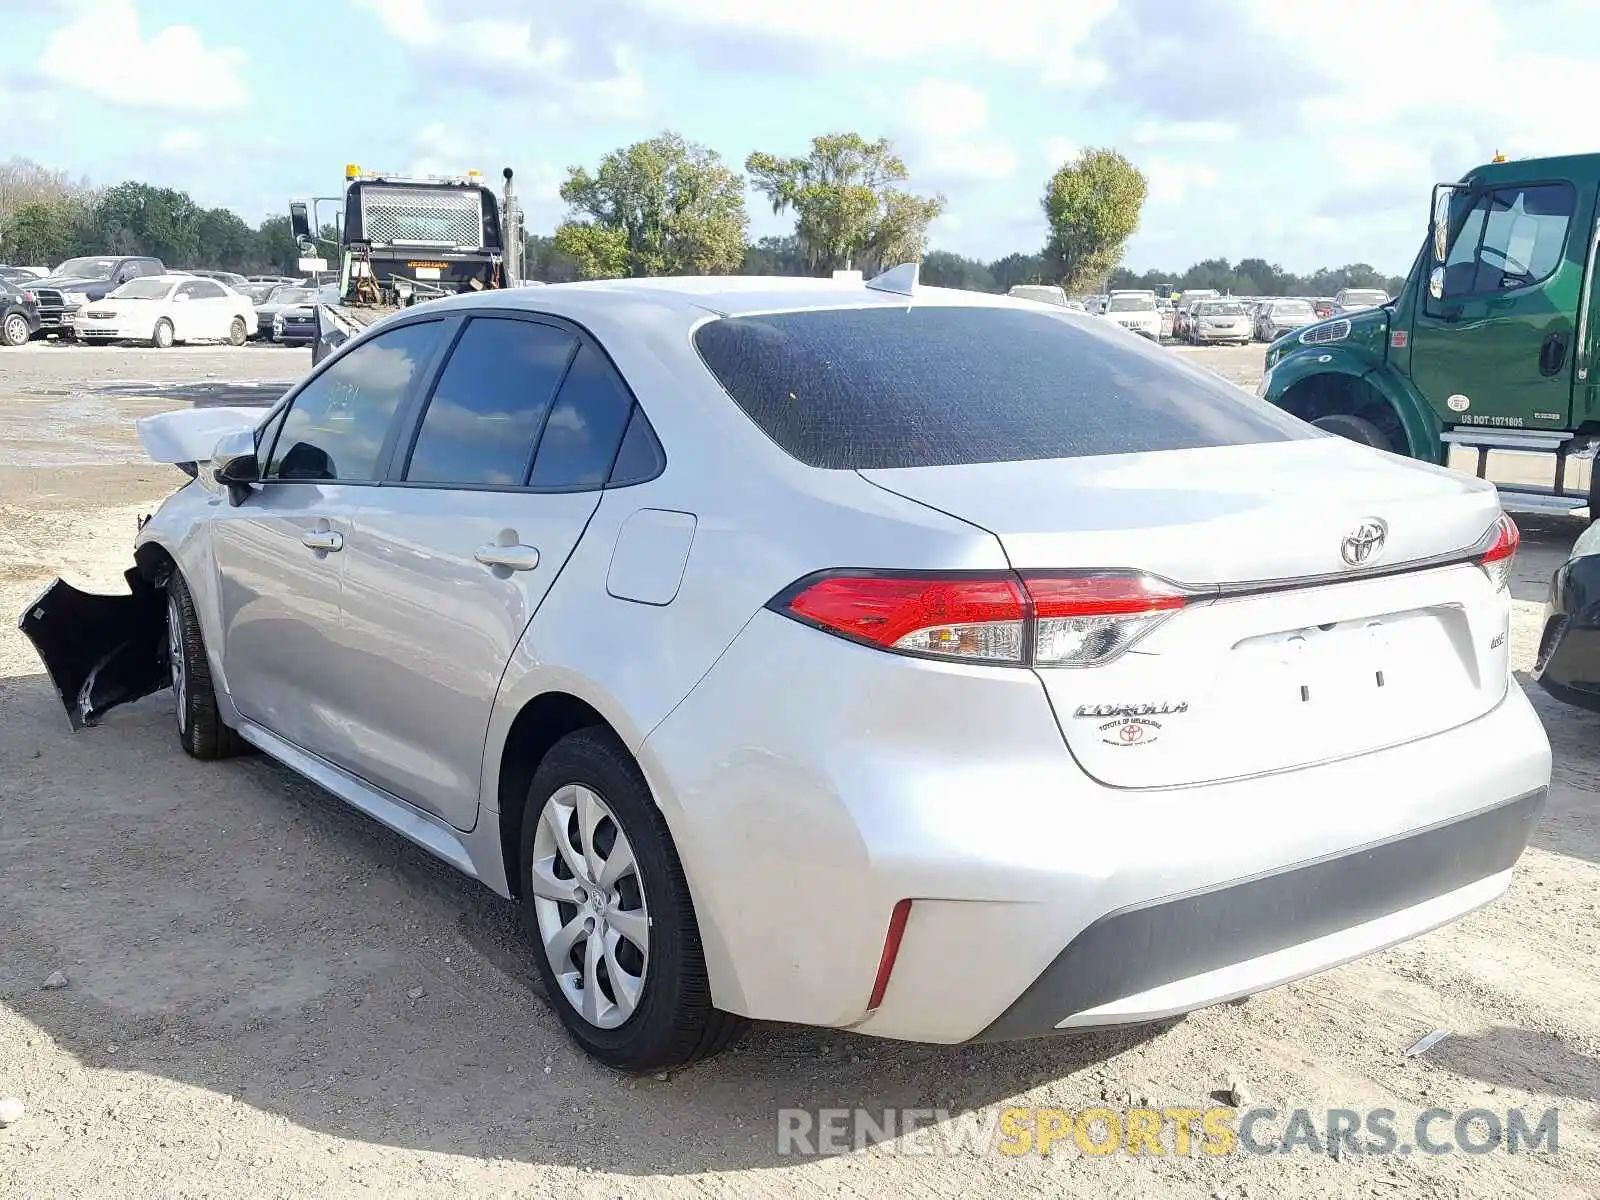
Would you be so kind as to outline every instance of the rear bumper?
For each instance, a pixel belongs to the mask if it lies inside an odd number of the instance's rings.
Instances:
[[[1159,1019],[1240,995],[1247,995],[1389,946],[1452,920],[1500,895],[1546,800],[1542,788],[1477,813],[1350,852],[1216,888],[1106,914],[1078,934],[1004,1014],[974,1040],[989,1041],[1037,1036],[1062,1029]]]
[[[1030,672],[918,662],[830,640],[772,613],[761,613],[641,748],[641,759],[686,867],[718,1006],[756,1018],[835,1026],[892,1038],[950,1043],[1148,1019],[1191,1010],[1320,971],[1434,928],[1492,899],[1504,889],[1550,777],[1550,747],[1536,715],[1514,682],[1495,709],[1448,732],[1317,766],[1192,787],[1126,790],[1088,778],[1067,749],[1038,678]],[[894,905],[908,898],[912,906],[882,1004],[867,1011]]]
[[[1548,693],[1566,703],[1600,712],[1600,554],[1581,554],[1570,558],[1555,572],[1546,606],[1538,654],[1531,675]]]

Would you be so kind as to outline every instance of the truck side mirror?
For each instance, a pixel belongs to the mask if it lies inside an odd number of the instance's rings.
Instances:
[[[291,230],[297,242],[303,246],[311,242],[312,234],[307,204],[303,201],[292,201],[290,206]]]
[[[1429,294],[1435,300],[1443,300],[1445,272],[1443,266],[1433,266],[1429,276]]]

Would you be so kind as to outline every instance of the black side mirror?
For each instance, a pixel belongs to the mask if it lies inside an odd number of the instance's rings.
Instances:
[[[309,243],[312,239],[312,234],[307,204],[303,201],[293,201],[290,205],[291,229],[296,241],[303,245]]]
[[[211,458],[211,471],[216,483],[227,491],[230,504],[237,506],[248,496],[251,486],[260,482],[261,472],[252,429],[223,436]]]

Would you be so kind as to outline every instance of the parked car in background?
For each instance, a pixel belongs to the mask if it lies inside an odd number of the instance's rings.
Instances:
[[[1260,341],[1271,342],[1284,335],[1313,323],[1318,319],[1310,302],[1303,299],[1285,298],[1267,300],[1258,307],[1254,324],[1255,338]]]
[[[179,342],[203,340],[225,341],[234,346],[243,345],[256,323],[251,300],[213,279],[174,274],[166,274],[129,281],[99,301],[91,302],[77,318],[76,337],[85,342],[142,341],[161,349]]]
[[[1250,343],[1254,335],[1251,320],[1243,303],[1233,300],[1202,300],[1196,304],[1186,325],[1186,339],[1193,344],[1224,342]]]
[[[1334,309],[1331,315],[1380,307],[1389,302],[1390,298],[1387,292],[1381,289],[1345,289],[1338,292],[1334,298]]]
[[[1068,306],[1069,299],[1063,288],[1055,285],[1027,284],[1029,285],[1015,285],[1009,289],[1008,295],[1014,298],[1022,299],[1064,307]]]
[[[134,279],[162,275],[166,269],[160,259],[144,256],[85,256],[66,260],[52,274],[31,287],[38,303],[42,331],[70,336],[73,332],[76,317],[90,302],[102,299],[113,290]]]
[[[279,281],[257,281],[248,281],[243,287],[234,289],[252,300],[253,304],[259,307],[274,290],[285,285]]]
[[[277,325],[275,321],[279,314],[287,309],[307,306],[316,299],[317,289],[309,286],[280,284],[273,287],[263,300],[256,302],[255,307],[257,323],[252,335],[270,340],[277,340]]]
[[[650,279],[448,296],[360,331],[269,411],[185,409],[145,419],[140,436],[161,462],[187,462],[196,475],[139,528],[126,594],[92,598],[57,580],[22,616],[73,722],[169,686],[180,746],[198,760],[258,748],[522,907],[542,994],[582,1049],[615,1069],[659,1072],[718,1051],[750,1017],[942,1044],[1023,1038],[1162,1018],[1281,985],[1430,931],[1501,896],[1545,802],[1552,756],[1540,721],[1508,670],[1509,576],[1518,539],[1491,484],[1328,437],[1134,338],[1035,304],[876,281]],[[1003,820],[974,811],[984,788],[1004,792]],[[117,652],[121,672],[97,682],[90,669]],[[97,754],[138,735],[129,722]]]
[[[0,279],[0,345],[13,348],[24,345],[37,334],[40,328],[40,321],[37,301],[32,292],[9,281]]]
[[[1161,322],[1160,329],[1160,338],[1165,339],[1174,337],[1175,319],[1175,306],[1170,298],[1157,297],[1156,303]]]
[[[1120,292],[1110,294],[1104,319],[1155,341],[1159,341],[1161,334],[1161,318],[1152,292]]]
[[[274,315],[272,329],[272,340],[288,345],[299,345],[312,344],[317,342],[319,329],[315,308],[317,304],[337,304],[340,300],[340,286],[336,283],[322,285],[315,289],[311,298],[298,304],[282,308]]]
[[[1334,315],[1337,310],[1337,304],[1335,299],[1331,297],[1318,297],[1313,302],[1313,310],[1318,319],[1326,319]]]
[[[250,281],[244,276],[238,273],[218,270],[188,269],[182,273],[197,277],[209,278],[221,283],[233,290],[242,292],[243,287]]]
[[[0,281],[8,282],[27,287],[51,274],[49,269],[41,267],[24,267],[0,265]]]

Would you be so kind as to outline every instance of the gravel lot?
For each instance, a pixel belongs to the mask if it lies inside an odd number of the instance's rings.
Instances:
[[[21,1099],[25,1115],[0,1133],[0,1195],[21,1197],[720,1196],[1571,1197],[1600,1194],[1600,821],[1596,805],[1600,721],[1532,693],[1558,756],[1550,805],[1508,897],[1450,928],[1323,976],[1155,1028],[1006,1045],[939,1049],[787,1027],[758,1027],[725,1056],[669,1079],[626,1080],[595,1067],[570,1048],[540,989],[511,907],[262,757],[206,766],[186,758],[173,735],[170,692],[118,711],[102,726],[73,736],[37,660],[9,620],[57,572],[82,585],[116,586],[136,523],[182,480],[175,470],[141,462],[132,419],[163,408],[270,396],[309,365],[309,351],[259,347],[157,351],[37,346],[0,354],[0,785],[0,1096]],[[1557,1154],[1085,1156],[1066,1142],[1055,1154],[912,1156],[888,1147],[799,1159],[776,1154],[777,1109],[917,1106],[979,1113],[1011,1105],[1200,1107],[1237,1081],[1256,1103],[1286,1110],[1394,1108],[1402,1126],[1424,1108],[1561,1111]],[[1529,664],[1544,585],[1580,525],[1529,519],[1515,586],[1514,663]],[[1182,351],[1247,387],[1259,376],[1261,348]],[[1435,1027],[1452,1035],[1417,1058],[1400,1052]]]

